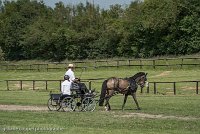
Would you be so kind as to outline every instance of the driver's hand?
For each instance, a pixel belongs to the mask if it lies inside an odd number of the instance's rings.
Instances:
[[[77,82],[80,82],[80,78],[75,78],[76,83]]]

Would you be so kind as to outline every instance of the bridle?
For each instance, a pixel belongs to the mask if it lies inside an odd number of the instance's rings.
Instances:
[[[139,85],[142,89],[144,87],[147,80],[146,75],[144,75],[142,76],[135,79],[137,80],[135,80],[137,85]]]

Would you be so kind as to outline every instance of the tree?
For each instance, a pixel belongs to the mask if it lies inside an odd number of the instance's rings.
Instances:
[[[0,46],[0,61],[3,61],[4,59],[4,54]]]
[[[114,5],[110,6],[110,9],[105,10],[93,5],[92,3],[86,2],[85,4],[81,3],[77,5],[65,5],[61,2],[55,4],[55,9],[45,6],[43,2],[39,2],[35,0],[27,0],[7,1],[6,0],[2,6],[2,0],[0,0],[0,46],[6,60],[35,59],[55,60],[60,61],[66,59],[74,60],[79,59],[83,59],[123,57],[149,57],[165,55],[173,55],[199,53],[200,49],[200,19],[200,5],[199,0],[138,0],[131,3],[128,8],[123,8],[119,5]]]
[[[0,0],[0,12],[1,14],[4,10],[3,2],[4,1]]]
[[[6,59],[13,60],[18,60],[23,59],[25,58],[23,46],[21,43],[22,42],[21,39],[23,38],[23,34],[27,31],[25,31],[27,26],[31,25],[37,18],[39,15],[44,16],[45,10],[45,6],[41,3],[36,2],[38,1],[23,0],[22,0],[15,1],[6,1],[5,4],[5,12],[2,14],[3,18],[4,18],[2,24],[3,22],[2,36],[4,40],[2,42],[1,46],[5,54]]]
[[[200,24],[200,18],[199,20],[200,14],[200,5],[199,1],[195,0],[184,0],[179,3],[179,9],[178,7],[179,13],[177,17],[178,18],[176,22],[176,29],[173,28],[173,36],[176,37],[176,41],[174,41],[173,46],[177,47],[176,48],[176,53],[179,54],[189,54],[196,53],[200,52],[200,32],[199,28]]]

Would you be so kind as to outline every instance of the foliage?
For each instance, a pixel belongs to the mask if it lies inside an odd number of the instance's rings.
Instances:
[[[4,54],[0,46],[0,61],[3,61],[4,59]]]
[[[182,55],[198,53],[200,52],[200,5],[198,0],[145,0],[143,1],[137,0],[133,2],[127,7],[123,8],[119,5],[113,5],[108,9],[102,9],[88,2],[75,5],[65,5],[61,2],[55,4],[55,8],[47,7],[41,0],[41,2],[29,0],[18,0],[16,1],[0,1],[0,44],[6,60],[37,59],[41,59],[59,61],[66,59],[70,60],[81,59],[94,59],[120,57],[149,57],[165,55]]]

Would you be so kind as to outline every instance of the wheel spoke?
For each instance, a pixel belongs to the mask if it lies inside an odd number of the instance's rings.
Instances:
[[[87,97],[83,99],[82,103],[83,111],[94,111],[95,107],[96,107],[96,103],[94,99],[91,97]]]
[[[60,100],[52,100],[51,97],[48,101],[47,105],[49,110],[52,111],[58,111],[61,107],[59,103],[57,102]]]
[[[61,105],[62,109],[67,112],[68,111],[74,111],[76,107],[76,102],[74,98],[70,97],[66,97],[62,100]]]

